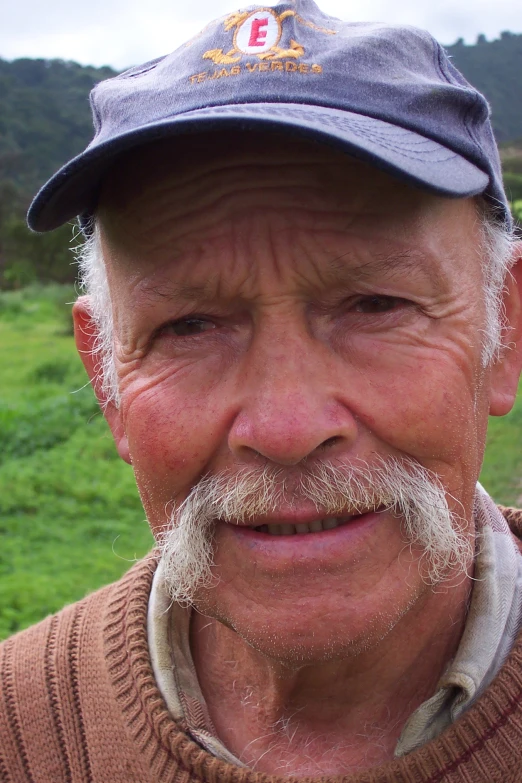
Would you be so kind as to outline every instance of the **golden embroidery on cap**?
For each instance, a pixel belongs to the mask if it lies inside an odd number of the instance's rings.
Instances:
[[[296,40],[291,39],[288,47],[280,47],[279,43],[282,35],[282,24],[286,18],[294,17],[298,23],[324,34],[333,35],[336,31],[320,27],[302,18],[294,10],[287,10],[278,15],[272,8],[259,8],[254,11],[235,12],[226,17],[224,24],[225,32],[234,31],[232,46],[226,53],[223,48],[217,48],[206,51],[203,55],[203,59],[210,60],[217,65],[229,65],[237,63],[246,55],[252,56],[262,60],[274,60],[287,58],[298,59],[304,56],[305,52],[304,46]]]
[[[298,58],[304,56],[304,48],[294,40],[290,39],[290,48],[282,49],[276,46],[272,47],[272,50],[264,54],[258,55],[260,59],[271,59],[294,58]]]
[[[286,10],[279,14],[273,8],[260,8],[253,11],[238,11],[227,16],[224,21],[224,32],[234,31],[230,49],[216,48],[205,51],[201,58],[205,60],[209,60],[219,67],[213,72],[204,72],[188,77],[191,83],[196,84],[209,79],[218,79],[224,76],[235,76],[244,73],[257,73],[278,71],[288,73],[306,73],[321,74],[323,69],[321,65],[314,63],[295,63],[305,55],[305,47],[292,37],[287,46],[280,46],[284,21],[289,18],[293,18],[300,24],[322,34],[335,35],[336,31],[321,27],[301,17],[293,10]],[[255,58],[255,62],[248,62],[238,65],[246,57]],[[229,71],[222,66],[233,66]]]
[[[229,15],[226,19],[224,24],[225,32],[228,32],[235,27],[237,27],[250,16],[252,15],[252,12],[247,11],[243,12],[238,11]]]
[[[304,19],[293,11],[284,12],[289,15],[291,14],[295,15],[296,19],[299,23],[312,29],[318,32],[328,35],[333,35],[338,34],[336,30],[321,27],[314,24],[314,23]]]
[[[209,50],[203,54],[203,59],[208,59],[212,60],[215,64],[231,64],[239,62],[241,60],[241,56],[234,57],[236,50],[234,49],[230,50],[227,54],[223,53],[223,49],[212,49],[214,50]]]

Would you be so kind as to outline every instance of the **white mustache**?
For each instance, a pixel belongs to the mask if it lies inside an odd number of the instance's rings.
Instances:
[[[282,507],[305,501],[312,501],[320,516],[354,515],[384,507],[399,517],[405,543],[419,546],[423,551],[423,564],[429,583],[438,584],[449,571],[458,568],[465,572],[472,553],[471,543],[463,532],[462,520],[451,514],[443,486],[436,475],[409,458],[377,458],[371,465],[362,461],[343,466],[325,462],[301,469],[297,475],[271,466],[244,469],[234,474],[220,474],[203,477],[192,489],[187,498],[174,509],[164,530],[157,539],[167,587],[174,601],[191,604],[197,591],[212,586],[213,535],[216,519],[244,525],[258,517],[276,513]]]

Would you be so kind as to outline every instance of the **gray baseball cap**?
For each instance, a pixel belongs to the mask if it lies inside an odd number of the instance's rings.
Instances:
[[[95,209],[100,184],[119,154],[159,139],[228,128],[284,131],[329,144],[415,185],[446,197],[467,197],[482,194],[495,206],[498,218],[511,225],[509,205],[502,184],[501,167],[486,99],[465,80],[442,48],[427,32],[411,27],[371,23],[345,23],[324,14],[312,0],[288,0],[272,7],[251,6],[211,22],[201,33],[173,53],[131,69],[96,86],[90,96],[96,134],[86,150],[62,167],[40,190],[29,209],[28,224],[34,231],[50,231],[77,215],[85,226]]]

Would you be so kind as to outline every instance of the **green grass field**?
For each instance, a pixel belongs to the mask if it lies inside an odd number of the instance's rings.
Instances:
[[[56,286],[0,294],[0,568],[0,639],[7,636],[118,577],[150,548],[152,542],[130,468],[118,458],[109,431],[98,409],[72,341],[69,303],[75,298],[74,290]],[[514,505],[522,493],[522,398],[508,418],[492,420],[482,481],[497,501]]]
[[[98,409],[73,343],[69,311],[63,304],[74,299],[74,291],[58,287],[0,294],[0,502],[0,639],[28,625],[98,587],[115,579],[150,548],[152,541],[134,482],[132,471],[117,455],[108,429]]]

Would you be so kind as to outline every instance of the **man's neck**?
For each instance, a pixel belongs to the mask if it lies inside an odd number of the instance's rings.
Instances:
[[[470,591],[470,581],[466,580],[450,588],[440,587],[430,592],[412,608],[378,644],[344,659],[303,664],[270,659],[251,647],[233,631],[218,621],[194,612],[191,630],[191,647],[200,684],[218,736],[229,750],[251,768],[265,773],[304,776],[337,775],[372,767],[391,759],[405,723],[414,710],[434,693],[438,680],[456,651],[463,631]]]

